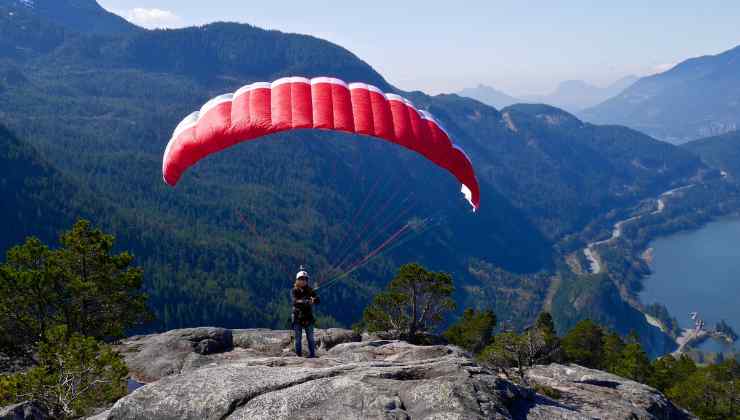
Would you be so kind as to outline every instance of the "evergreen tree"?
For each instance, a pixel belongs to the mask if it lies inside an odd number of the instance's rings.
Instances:
[[[618,334],[612,331],[604,333],[602,341],[602,355],[599,367],[600,368],[610,372],[615,372],[622,362],[622,357],[625,346],[624,342]]]
[[[113,254],[113,237],[91,227],[87,221],[81,220],[76,223],[71,230],[61,235],[61,248],[52,250],[35,238],[30,238],[22,245],[14,247],[8,252],[6,262],[0,265],[0,328],[1,352],[6,354],[32,356],[37,343],[45,341],[49,330],[62,325],[68,334],[77,334],[102,340],[111,340],[123,337],[126,330],[146,322],[151,316],[146,306],[146,296],[141,290],[143,275],[142,269],[132,266],[133,257],[126,252]]]
[[[513,332],[499,333],[495,338],[493,343],[484,349],[479,358],[482,362],[509,377],[512,371],[518,375],[519,379],[524,380],[524,368],[527,366],[523,340],[521,336]]]
[[[421,333],[430,333],[442,322],[445,314],[455,308],[455,303],[451,296],[454,290],[452,278],[447,273],[431,272],[418,264],[413,263],[402,266],[395,277],[388,286],[387,290],[376,295],[370,305],[365,309],[363,317],[363,324],[370,331],[392,331],[412,342],[417,342]]]
[[[544,346],[543,350],[544,355],[541,359],[542,363],[558,362],[562,360],[563,357],[560,339],[557,335],[553,319],[549,312],[541,312],[535,324],[535,330],[539,332],[542,336],[544,341]]]
[[[604,333],[602,328],[590,320],[584,320],[580,322],[562,338],[561,343],[567,361],[587,367],[594,368],[600,368],[603,355],[603,339]]]
[[[492,310],[479,311],[472,309],[466,309],[462,318],[443,333],[443,336],[451,343],[459,346],[473,353],[478,353],[491,342],[493,335],[493,331],[496,325],[496,317]]]
[[[550,313],[545,311],[540,313],[535,324],[535,328],[549,335],[556,335],[556,331],[553,319]]]
[[[651,376],[648,381],[649,385],[654,387],[662,392],[666,392],[674,383],[679,382],[676,374],[677,362],[675,358],[671,355],[669,355],[656,359],[653,363]]]
[[[730,360],[718,365],[712,365],[695,371],[684,380],[675,384],[666,393],[668,397],[680,406],[689,410],[701,419],[718,420],[730,419],[735,420],[740,419],[740,367],[735,360]]]
[[[630,343],[626,344],[620,356],[618,364],[612,372],[620,376],[642,383],[647,383],[652,374],[652,367],[649,358],[639,343]]]

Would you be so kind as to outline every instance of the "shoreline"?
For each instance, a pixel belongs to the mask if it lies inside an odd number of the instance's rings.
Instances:
[[[671,189],[659,194],[656,200],[656,209],[652,212],[636,215],[626,219],[618,221],[613,225],[612,236],[607,239],[588,243],[583,252],[589,262],[590,274],[600,274],[603,269],[596,247],[605,244],[607,244],[621,237],[623,232],[624,225],[641,219],[646,216],[659,215],[666,209],[667,205],[665,198],[675,195],[677,192],[692,188],[698,183],[692,183]]]
[[[713,329],[711,330],[702,329],[697,331],[695,328],[680,327],[681,334],[674,339],[679,348],[669,354],[678,355],[694,350],[699,350],[698,347],[706,341],[711,340],[731,345],[737,342],[737,340],[733,340],[729,335]],[[696,229],[690,229],[680,230],[667,235],[662,235],[651,239],[644,251],[640,254],[640,258],[650,267],[650,274],[643,276],[642,280],[647,278],[653,274],[654,243],[656,240],[668,238],[672,236],[689,234],[705,228],[713,223],[728,222],[735,222],[740,221],[740,211],[736,210],[726,214],[714,217],[702,224]],[[642,311],[646,317],[651,319],[661,326],[656,325],[649,321],[647,321],[653,325],[657,326],[666,333],[666,328],[663,322]],[[639,302],[643,305],[642,298],[639,293],[636,296]]]
[[[702,183],[696,181],[689,184],[674,188],[664,192],[656,197],[654,210],[642,212],[642,213],[617,222],[612,225],[612,234],[608,239],[590,242],[583,248],[582,253],[586,258],[587,266],[585,272],[589,274],[598,274],[609,271],[601,259],[597,247],[614,241],[622,236],[625,225],[648,216],[662,214],[669,206],[668,198],[674,196],[679,192],[693,188]],[[723,342],[730,343],[734,342],[728,337],[716,331],[703,330],[696,332],[692,329],[681,329],[678,336],[671,332],[665,323],[648,313],[639,293],[633,290],[626,290],[627,296],[623,298],[634,308],[643,314],[647,323],[657,328],[674,340],[678,348],[669,354],[679,354],[692,350],[708,339],[716,339]],[[654,250],[652,246],[655,240],[677,234],[699,230],[714,222],[737,219],[740,215],[740,210],[736,209],[723,214],[712,216],[695,227],[680,229],[673,232],[658,234],[651,238],[639,249],[632,244],[631,257],[643,261],[649,268],[652,264]],[[641,282],[651,274],[636,274]],[[722,173],[722,180],[727,181],[727,175]]]

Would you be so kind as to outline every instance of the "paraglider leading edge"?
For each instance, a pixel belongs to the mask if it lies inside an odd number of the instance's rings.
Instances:
[[[379,88],[363,83],[347,83],[336,78],[324,77],[309,79],[301,77],[285,77],[272,82],[257,82],[243,87],[233,93],[221,95],[210,100],[198,111],[191,113],[178,125],[166,147],[163,158],[163,179],[168,185],[175,186],[184,172],[204,157],[243,142],[281,131],[304,128],[342,131],[379,138],[399,145],[418,153],[455,176],[462,183],[461,191],[475,212],[479,207],[480,195],[479,185],[471,161],[462,148],[455,144],[440,123],[428,111],[416,109],[410,101],[396,94],[382,92]]]

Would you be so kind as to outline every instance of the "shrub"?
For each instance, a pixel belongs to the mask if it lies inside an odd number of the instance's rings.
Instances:
[[[84,337],[78,334],[69,334],[65,327],[55,327],[48,332],[46,338],[39,347],[38,365],[25,372],[7,376],[0,378],[0,404],[10,404],[32,399],[44,406],[53,418],[70,418],[82,416],[88,413],[90,409],[106,405],[125,395],[127,369],[121,357],[108,346],[91,337]]]

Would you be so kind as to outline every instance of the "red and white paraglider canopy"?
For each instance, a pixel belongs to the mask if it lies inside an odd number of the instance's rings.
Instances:
[[[362,83],[347,83],[336,78],[322,77],[310,79],[299,77],[286,77],[270,83],[260,82],[245,86],[233,93],[219,96],[206,103],[202,108],[186,117],[177,127],[164,152],[163,165],[163,178],[167,184],[174,186],[186,170],[203,158],[241,142],[282,131],[304,128],[335,130],[376,137],[400,145],[416,152],[453,174],[462,184],[462,191],[469,203],[477,210],[480,198],[479,186],[470,160],[463,150],[452,142],[450,136],[429,112],[416,109],[411,102],[397,95],[383,92],[375,86]]]

